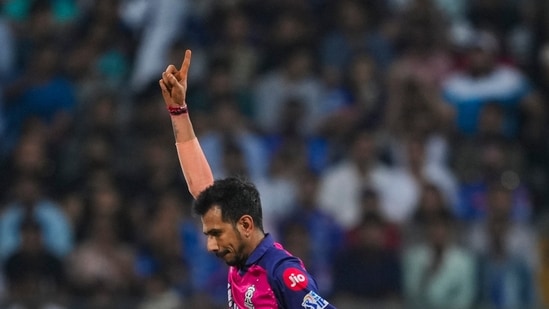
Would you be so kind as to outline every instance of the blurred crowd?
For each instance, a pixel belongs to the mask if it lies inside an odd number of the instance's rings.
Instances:
[[[206,251],[199,219],[191,214],[192,201],[179,166],[169,119],[157,82],[168,64],[180,65],[186,48],[193,50],[187,101],[196,132],[216,178],[242,174],[255,182],[262,197],[264,226],[287,250],[303,259],[325,297],[340,308],[518,309],[549,308],[549,142],[547,113],[549,98],[549,1],[537,0],[0,0],[0,308],[46,309],[113,308],[226,308],[226,266]]]

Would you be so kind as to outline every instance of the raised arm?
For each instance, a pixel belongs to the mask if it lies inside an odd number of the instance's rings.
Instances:
[[[189,190],[193,197],[195,198],[205,189],[213,183],[213,175],[195,134],[189,115],[186,101],[187,77],[191,59],[191,51],[187,50],[181,67],[178,71],[175,66],[171,65],[167,67],[166,71],[162,73],[162,77],[159,82],[163,97],[167,108],[171,116],[171,120],[174,134],[179,161]]]

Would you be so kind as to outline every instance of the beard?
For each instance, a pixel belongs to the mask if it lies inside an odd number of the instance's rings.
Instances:
[[[245,244],[243,243],[243,239],[239,231],[235,229],[235,234],[236,232],[238,242],[238,246],[236,247],[234,252],[232,252],[233,256],[230,259],[225,257],[230,254],[232,254],[230,250],[226,249],[215,254],[218,257],[224,259],[225,263],[229,266],[240,268],[244,266],[248,256],[244,253],[245,249]]]
[[[225,261],[228,266],[232,266],[240,268],[245,265],[246,259],[247,261],[247,256],[245,256],[243,252],[244,250],[244,245],[241,243],[238,248],[234,253],[234,257],[230,259],[225,259]]]

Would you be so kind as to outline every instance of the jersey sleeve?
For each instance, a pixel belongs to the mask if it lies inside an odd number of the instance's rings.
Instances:
[[[214,181],[211,169],[200,146],[197,138],[181,143],[176,143],[177,152],[179,160],[189,191],[192,195],[195,198],[206,188],[213,184]]]
[[[334,307],[318,293],[318,288],[316,282],[299,261],[288,260],[283,262],[277,266],[274,272],[274,282],[278,298],[281,303],[282,308],[293,309],[333,309]]]

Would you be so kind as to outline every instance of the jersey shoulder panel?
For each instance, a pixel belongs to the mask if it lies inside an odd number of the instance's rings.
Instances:
[[[280,308],[301,308],[312,309],[335,308],[318,294],[318,290],[317,283],[308,271],[302,261],[285,250],[280,245],[276,244],[270,248],[265,256],[265,267],[269,273],[269,281],[276,295]]]

